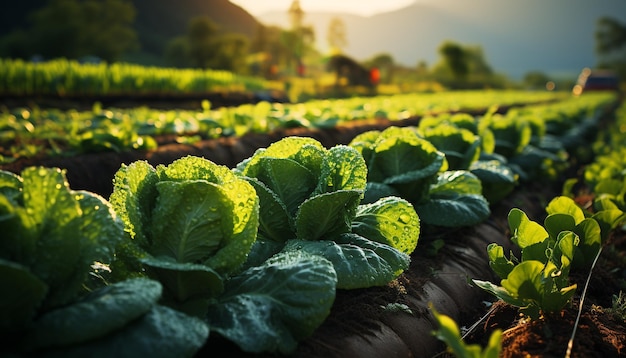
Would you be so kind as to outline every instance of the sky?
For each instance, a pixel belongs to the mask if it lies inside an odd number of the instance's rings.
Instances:
[[[365,16],[370,16],[377,13],[399,9],[415,2],[415,0],[386,0],[382,1],[378,0],[300,0],[300,5],[303,11],[322,11],[345,12]],[[267,1],[253,0],[231,0],[232,3],[240,6],[252,15],[257,16],[272,11],[287,11],[291,5],[293,0],[271,0]]]

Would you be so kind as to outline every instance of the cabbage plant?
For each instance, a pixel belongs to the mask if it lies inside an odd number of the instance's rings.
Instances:
[[[487,160],[499,160],[514,170],[521,180],[527,181],[546,174],[554,176],[557,170],[564,165],[567,158],[567,153],[558,138],[546,134],[545,124],[540,117],[517,111],[509,111],[506,115],[494,114],[486,115],[480,119],[479,126],[481,131],[490,131],[495,139],[495,145],[493,153],[485,153],[480,159]]]
[[[422,222],[429,225],[445,227],[457,227],[474,225],[486,219],[490,215],[489,203],[482,194],[482,185],[478,177],[467,170],[448,170],[448,162],[444,153],[440,151],[430,142],[422,137],[413,127],[390,127],[382,131],[369,131],[356,136],[348,145],[358,150],[364,158],[368,169],[367,176],[367,185],[364,202],[371,202],[386,196],[395,196],[403,198],[412,203]]]
[[[146,276],[161,283],[164,289],[160,303],[203,319],[208,325],[211,332],[218,333],[248,352],[272,352],[289,353],[295,349],[298,341],[310,335],[327,317],[335,297],[337,277],[330,262],[321,257],[302,253],[284,253],[258,265],[244,267],[257,236],[259,225],[259,200],[254,187],[227,168],[200,157],[188,156],[166,165],[159,165],[155,168],[145,161],[138,161],[121,167],[116,174],[110,202],[123,220],[127,238],[119,246],[119,260],[114,263],[113,270],[124,276]]]
[[[279,252],[302,251],[323,257],[331,261],[337,274],[337,288],[360,288],[387,284],[409,266],[409,254],[415,249],[419,235],[419,219],[412,205],[400,197],[386,197],[366,205],[361,204],[366,185],[367,169],[364,159],[356,149],[343,145],[326,149],[315,139],[303,137],[287,137],[255,152],[254,155],[238,164],[234,171],[254,186],[260,199],[260,222],[257,242],[248,265],[258,264]]]
[[[208,336],[207,325],[202,321],[158,304],[163,289],[158,282],[146,279],[131,279],[108,285],[103,278],[114,255],[115,246],[123,239],[123,225],[108,201],[94,193],[70,190],[64,172],[57,168],[30,167],[22,171],[20,176],[0,170],[0,229],[3,233],[0,243],[0,281],[5,289],[0,299],[0,329],[1,337],[0,356],[81,356],[104,357],[117,355],[121,346],[128,355],[165,355],[190,357],[203,345]]]
[[[450,170],[468,170],[480,179],[482,187],[482,194],[490,204],[496,203],[511,193],[517,184],[518,176],[507,163],[507,159],[494,153],[496,141],[490,129],[484,126],[479,130],[478,120],[466,113],[457,113],[453,114],[442,114],[425,118],[420,121],[417,129],[421,136],[433,144],[437,149],[445,154]]]
[[[546,218],[545,227],[529,219],[523,211],[515,208],[510,211],[508,217],[509,227],[512,234],[511,240],[521,249],[521,257],[506,257],[502,246],[495,244],[488,245],[487,250],[491,268],[501,278],[500,285],[480,280],[472,280],[476,285],[509,304],[519,307],[521,313],[535,320],[542,314],[557,313],[569,303],[578,285],[569,283],[569,274],[578,250],[585,250],[581,245],[581,238],[575,231],[584,231],[586,236],[598,236],[594,238],[583,239],[583,245],[589,246],[589,250],[598,247],[594,244],[585,244],[584,241],[593,242],[599,239],[599,228],[597,224],[593,225],[593,219],[575,228],[575,220],[567,212],[572,207],[567,207],[565,212],[555,213],[554,211],[565,206],[558,200],[551,203],[553,213]],[[579,213],[575,210],[570,212],[576,217]]]

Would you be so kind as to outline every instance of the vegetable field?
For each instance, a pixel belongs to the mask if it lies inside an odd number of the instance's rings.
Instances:
[[[207,100],[202,111],[106,108],[96,104],[90,112],[18,107],[1,114],[0,229],[5,233],[0,244],[0,277],[8,293],[2,297],[1,353],[16,357],[144,355],[171,357],[209,357],[218,351],[244,357],[429,357],[450,352],[458,356],[514,357],[523,354],[542,356],[586,356],[599,350],[605,357],[622,355],[626,339],[623,319],[625,194],[623,163],[625,107],[616,93],[598,93],[575,97],[559,92],[468,91],[315,101],[298,104],[260,103],[214,109]],[[576,335],[577,320],[567,335],[558,323],[577,314],[587,320]],[[588,343],[593,320],[604,322],[604,338]],[[535,346],[524,345],[522,332],[528,332]]]

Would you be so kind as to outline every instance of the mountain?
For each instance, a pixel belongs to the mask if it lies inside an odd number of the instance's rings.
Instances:
[[[135,25],[143,51],[158,54],[162,53],[168,41],[177,36],[185,34],[189,20],[197,16],[207,16],[218,25],[220,31],[239,33],[249,37],[253,37],[260,23],[252,15],[237,5],[233,4],[228,0],[131,0],[136,9]]]
[[[596,23],[601,16],[608,16],[626,24],[626,0],[602,0],[592,2],[588,0],[421,0],[401,9],[366,17],[342,13],[320,12],[305,12],[304,23],[314,26],[318,48],[325,52],[327,48],[326,33],[330,20],[336,16],[341,18],[346,26],[348,46],[343,51],[356,59],[363,60],[380,53],[390,53],[398,64],[413,66],[422,60],[432,66],[439,58],[437,49],[442,42],[449,40],[468,46],[480,46],[487,61],[496,72],[503,73],[513,78],[520,78],[527,72],[537,70],[553,75],[575,75],[584,67],[594,66],[597,61],[594,50]],[[286,12],[272,12],[256,17],[260,22],[267,25],[272,24],[288,27],[288,18]]]

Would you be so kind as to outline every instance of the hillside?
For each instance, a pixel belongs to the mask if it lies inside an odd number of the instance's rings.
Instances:
[[[240,7],[227,0],[180,0],[176,1],[166,0],[132,0],[137,12],[135,24],[143,50],[152,53],[160,54],[171,38],[185,33],[189,20],[197,16],[206,15],[216,23],[221,31],[240,33],[252,37],[256,32],[259,22],[251,15]]]
[[[367,17],[345,14],[314,12],[305,12],[305,22],[314,26],[319,49],[327,49],[326,32],[330,19],[335,16],[341,17],[346,25],[348,45],[344,52],[358,59],[365,59],[381,52],[390,53],[398,63],[412,66],[423,60],[431,65],[438,60],[437,48],[444,40],[452,40],[465,45],[481,45],[487,60],[496,71],[517,78],[530,71],[539,70],[550,74],[573,76],[583,67],[594,66],[597,60],[594,54],[594,33],[597,19],[602,16],[609,16],[626,23],[626,0],[604,0],[592,3],[586,0],[513,0],[509,1],[489,0],[462,1],[456,0],[422,0],[402,9]],[[287,25],[287,16],[282,11],[263,15],[257,18],[264,24]]]
[[[130,0],[136,9],[135,26],[141,45],[141,50],[159,57],[170,39],[185,33],[189,20],[196,16],[206,15],[216,23],[221,31],[239,33],[252,37],[260,23],[251,15],[240,7],[227,0]],[[41,0],[23,0],[16,2],[3,4],[0,13],[0,36],[5,35],[16,29],[27,29],[30,25],[29,14],[44,6],[46,2]]]

